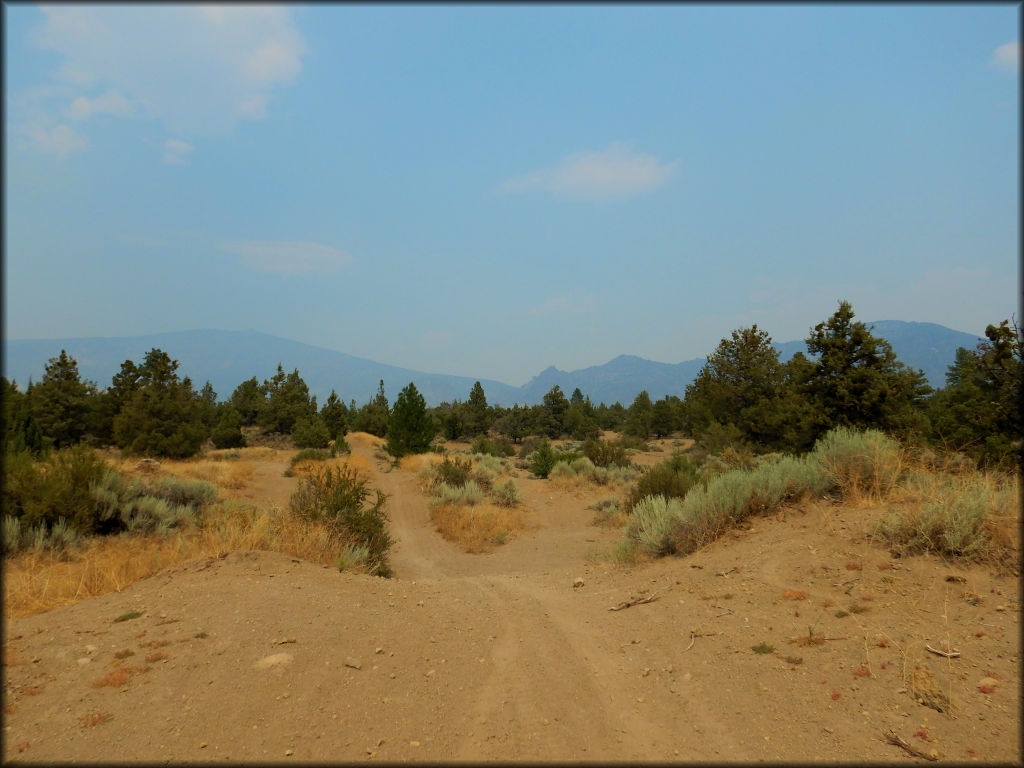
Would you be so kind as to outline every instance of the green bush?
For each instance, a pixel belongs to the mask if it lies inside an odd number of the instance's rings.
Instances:
[[[452,486],[442,482],[432,489],[432,504],[462,504],[473,506],[483,502],[485,497],[483,489],[473,480],[467,480],[463,486]]]
[[[504,484],[491,490],[491,497],[498,506],[513,507],[522,502],[522,494],[516,483],[512,478],[508,478]]]
[[[838,426],[820,438],[815,445],[812,454],[832,480],[832,485],[845,497],[865,495],[875,498],[884,498],[892,491],[899,479],[903,469],[902,450],[899,443],[877,430],[862,431]]]
[[[576,477],[577,475],[570,462],[556,461],[554,465],[550,470],[547,478],[553,480],[558,479],[570,479]]]
[[[654,558],[676,553],[676,531],[682,515],[682,502],[677,498],[669,498],[659,495],[652,495],[641,499],[633,508],[627,524],[626,535],[637,542],[642,551]]]
[[[164,476],[154,483],[147,484],[145,488],[146,494],[165,500],[172,505],[187,506],[197,510],[212,502],[217,497],[217,489],[211,484],[201,481],[190,481],[175,477]]]
[[[291,433],[292,441],[297,448],[327,449],[331,440],[331,436],[328,428],[322,417],[316,414],[308,417],[301,417],[295,421]]]
[[[1014,484],[997,485],[983,479],[967,482],[959,478],[924,472],[912,474],[905,479],[905,491],[908,496],[917,497],[918,504],[904,504],[900,509],[891,511],[870,529],[872,537],[887,544],[894,553],[901,556],[929,552],[945,556],[980,561],[1003,555],[992,533],[993,521],[1014,519],[1019,503],[1019,494]]]
[[[96,451],[83,445],[79,445],[52,452],[43,461],[35,461],[28,451],[7,454],[4,459],[3,508],[6,515],[19,519],[21,530],[39,529],[43,523],[49,531],[63,518],[69,527],[81,535],[94,533],[98,525],[98,507],[89,490],[92,484],[100,480],[111,469]]]
[[[436,465],[434,473],[434,484],[439,485],[443,483],[453,487],[462,487],[468,481],[473,470],[473,464],[471,460],[445,455],[440,463]]]
[[[536,476],[542,478],[547,478],[557,461],[554,450],[552,449],[550,441],[545,438],[541,441],[536,449],[529,457],[529,469]]]
[[[612,466],[625,467],[631,463],[626,453],[626,449],[622,443],[613,443],[598,439],[587,439],[583,445],[583,454],[597,467],[608,467]]]
[[[493,440],[483,433],[476,437],[471,445],[471,452],[498,457],[509,457],[515,455],[515,448],[511,442],[505,438],[500,438]]]
[[[642,474],[627,497],[625,505],[630,510],[643,499],[649,496],[662,496],[668,498],[683,498],[699,479],[697,467],[692,460],[680,453],[676,453],[670,458],[652,466]]]
[[[290,505],[293,512],[306,520],[325,523],[333,529],[340,539],[351,545],[362,545],[368,549],[367,570],[374,575],[388,576],[392,574],[388,559],[388,553],[393,541],[387,530],[388,517],[385,508],[387,495],[375,489],[375,500],[371,502],[367,481],[350,467],[328,467],[317,470],[301,483],[292,496]]]

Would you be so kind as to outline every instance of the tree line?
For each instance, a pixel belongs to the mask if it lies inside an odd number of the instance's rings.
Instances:
[[[280,364],[271,379],[243,381],[227,399],[220,400],[208,381],[197,391],[188,377],[179,378],[178,363],[161,350],[152,349],[139,364],[127,359],[104,390],[80,377],[76,361],[64,351],[47,363],[42,379],[22,392],[14,383],[1,378],[4,415],[4,450],[39,453],[80,443],[117,446],[129,454],[183,458],[197,454],[208,440],[219,449],[245,446],[243,427],[260,427],[266,432],[290,435],[296,447],[324,448],[351,431],[364,431],[387,439],[387,449],[395,456],[425,451],[438,434],[452,440],[486,440],[492,434],[509,446],[529,436],[589,440],[610,429],[643,440],[679,432],[692,436],[712,452],[732,444],[760,452],[809,450],[820,436],[837,426],[878,429],[910,442],[927,442],[970,455],[982,465],[1019,464],[1021,457],[1022,334],[1016,324],[1006,320],[985,329],[986,340],[972,350],[960,348],[948,370],[945,387],[933,392],[922,373],[899,362],[889,343],[855,318],[851,304],[842,300],[835,314],[813,328],[805,342],[810,356],[799,353],[783,364],[770,336],[755,325],[735,330],[719,343],[682,398],[670,395],[654,402],[645,390],[628,406],[595,404],[577,388],[568,397],[556,384],[537,405],[489,405],[482,384],[476,381],[466,401],[453,400],[429,409],[412,382],[390,404],[382,380],[376,393],[359,408],[353,398],[347,405],[334,390],[320,407],[296,369],[287,374]]]

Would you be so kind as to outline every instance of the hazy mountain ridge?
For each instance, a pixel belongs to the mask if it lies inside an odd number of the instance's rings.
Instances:
[[[158,347],[180,362],[179,375],[190,377],[198,389],[209,379],[220,399],[227,399],[240,383],[255,376],[260,382],[273,376],[280,361],[286,373],[296,368],[321,405],[333,388],[345,402],[365,403],[376,393],[380,379],[391,402],[411,380],[432,407],[443,401],[467,400],[475,378],[428,373],[377,362],[335,351],[252,331],[195,330],[128,337],[106,337],[4,341],[4,375],[24,387],[30,378],[40,380],[47,361],[65,349],[77,360],[82,377],[105,387],[126,359],[139,363],[150,349]],[[576,387],[596,403],[629,405],[640,391],[645,389],[654,401],[669,395],[682,396],[707,359],[701,357],[674,364],[657,362],[631,355],[620,355],[605,364],[567,372],[550,365],[520,388],[492,380],[480,379],[490,404],[537,404],[556,383],[568,397]],[[981,338],[932,323],[897,321],[874,321],[874,334],[888,340],[902,363],[922,370],[934,388],[944,386],[946,368],[953,362],[957,347],[974,348]],[[775,343],[784,361],[806,348],[804,340]]]

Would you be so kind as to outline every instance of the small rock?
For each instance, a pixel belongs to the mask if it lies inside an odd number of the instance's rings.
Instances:
[[[77,658],[77,662],[80,666],[84,666],[87,665],[93,661],[89,658],[87,657],[83,657],[78,659]]]
[[[92,644],[85,646],[86,653],[90,655],[95,653],[98,649],[99,648],[95,645],[90,645]]]
[[[435,674],[436,670],[432,669],[428,671],[425,674],[426,677],[431,677]]]
[[[264,657],[256,662],[256,667],[260,669],[264,669],[277,666],[282,666],[290,664],[293,660],[293,655],[286,653],[279,653]]]
[[[585,583],[583,577],[576,577],[573,582],[573,589],[579,589],[583,587]]]
[[[206,748],[208,745],[206,741],[200,743],[199,748],[202,749]]]
[[[979,681],[978,685],[981,687],[994,688],[998,685],[999,681],[995,678],[988,676]]]
[[[375,650],[375,654],[382,654],[384,653],[384,649],[380,647],[377,647]]]
[[[362,665],[361,661],[353,657],[346,657],[344,661],[344,666],[356,669],[361,669]]]
[[[285,756],[292,756],[294,753],[295,752],[291,749],[287,749],[285,752]]]
[[[410,741],[410,746],[413,747],[420,747],[420,742],[416,740],[412,740],[414,741]]]

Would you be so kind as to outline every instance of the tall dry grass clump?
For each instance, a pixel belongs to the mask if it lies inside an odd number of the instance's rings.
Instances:
[[[870,529],[872,537],[884,543],[900,556],[928,552],[955,558],[1009,565],[1019,550],[1020,480],[1018,475],[994,472],[950,473],[917,470],[910,472],[893,495],[893,508]]]
[[[845,500],[855,503],[877,503],[889,497],[905,469],[905,453],[898,442],[877,430],[860,430],[841,427],[832,430],[818,440],[811,453]]]
[[[475,504],[470,506],[451,502],[440,502],[430,506],[430,517],[439,533],[446,539],[455,543],[464,551],[470,553],[482,553],[491,551],[496,547],[507,542],[511,536],[526,529],[527,524],[524,512],[520,507],[500,505],[488,502]]]

